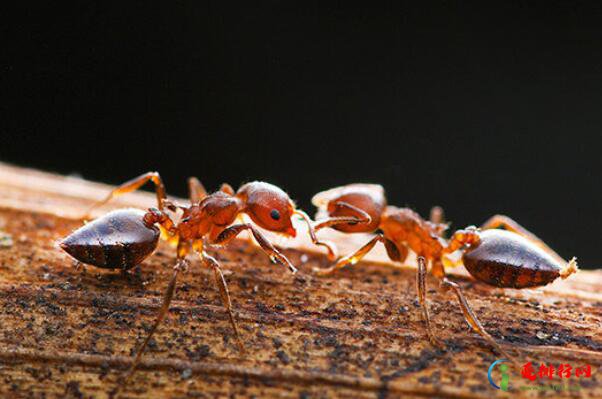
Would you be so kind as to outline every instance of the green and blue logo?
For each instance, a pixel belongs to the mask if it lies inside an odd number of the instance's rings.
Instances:
[[[508,391],[509,387],[509,376],[508,372],[509,368],[507,364],[501,364],[499,368],[500,369],[502,378],[499,386],[493,381],[492,376],[492,372],[496,365],[507,361],[507,359],[501,359],[492,363],[488,370],[488,379],[490,383],[494,388],[503,390],[504,391]]]

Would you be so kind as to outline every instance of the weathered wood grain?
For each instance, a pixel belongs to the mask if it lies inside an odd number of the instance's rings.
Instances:
[[[301,271],[293,276],[285,268],[270,263],[265,255],[244,240],[214,254],[224,267],[248,354],[240,356],[210,273],[193,260],[189,272],[182,278],[168,319],[156,335],[139,371],[123,393],[123,397],[363,397],[450,397],[473,398],[508,397],[508,393],[492,389],[487,380],[487,367],[498,357],[466,325],[451,293],[440,290],[435,278],[428,281],[434,325],[447,350],[434,349],[427,341],[415,299],[413,268],[394,268],[375,263],[362,263],[330,279],[311,276],[311,268],[328,264],[322,255],[307,251],[307,241],[290,242],[286,253]],[[81,224],[75,217],[93,201],[105,195],[109,187],[0,164],[0,229],[7,238],[0,249],[0,395],[6,397],[105,397],[114,386],[120,371],[130,364],[132,351],[152,322],[174,258],[174,250],[162,242],[157,252],[129,277],[89,267],[84,271],[75,271],[72,260],[56,247],[55,241]],[[602,397],[600,369],[602,362],[602,272],[583,272],[541,290],[512,291],[491,288],[461,276],[457,277],[488,331],[523,361],[593,367],[593,377],[551,381],[581,387],[578,391],[556,393],[519,390],[521,385],[538,385],[522,379],[517,370],[511,370],[511,394],[516,397]],[[141,193],[116,201],[114,206],[152,206],[154,196]],[[343,242],[336,234],[333,238],[348,248],[358,242]]]

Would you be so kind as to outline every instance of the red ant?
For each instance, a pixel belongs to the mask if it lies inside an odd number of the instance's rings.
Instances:
[[[359,223],[330,225],[341,232],[348,233],[380,231],[377,235],[353,253],[340,259],[336,264],[326,269],[317,269],[316,273],[322,276],[330,275],[337,270],[356,263],[370,251],[379,241],[383,243],[391,260],[395,262],[404,262],[410,249],[417,254],[418,267],[416,282],[418,299],[430,341],[438,347],[438,343],[432,331],[426,297],[425,280],[428,260],[433,275],[440,278],[443,286],[454,290],[465,318],[470,326],[502,354],[512,359],[496,342],[484,328],[465,298],[460,286],[446,276],[444,266],[453,266],[460,264],[446,257],[459,250],[461,254],[461,262],[472,276],[478,280],[496,287],[517,289],[544,286],[560,277],[565,278],[578,270],[575,258],[567,262],[537,237],[508,217],[501,215],[494,216],[484,223],[481,229],[471,226],[453,233],[448,241],[442,237],[448,226],[443,220],[443,210],[438,207],[432,208],[430,221],[426,221],[411,209],[388,206],[383,189],[380,185],[353,184],[332,189],[315,195],[312,201],[322,212],[326,211],[330,217],[354,216],[364,221]],[[323,227],[318,219],[315,230]],[[363,211],[359,214],[352,208],[358,208]],[[370,215],[367,222],[365,215]]]
[[[312,220],[302,211],[297,209],[287,194],[276,186],[262,182],[245,183],[236,193],[229,184],[223,184],[218,192],[208,194],[197,178],[188,179],[191,205],[187,206],[178,205],[167,199],[164,185],[158,173],[150,172],[133,179],[116,188],[102,201],[94,205],[85,215],[90,215],[91,210],[122,194],[134,191],[150,181],[154,183],[159,208],[150,208],[146,212],[135,209],[124,209],[111,212],[83,226],[65,238],[60,244],[61,248],[80,262],[102,268],[128,270],[144,261],[156,248],[162,230],[169,241],[177,245],[177,258],[172,277],[164,294],[162,304],[152,328],[138,350],[134,362],[124,380],[125,382],[133,374],[149,341],[166,315],[175,290],[178,273],[188,268],[186,257],[192,251],[197,253],[203,265],[213,269],[223,304],[226,309],[241,352],[244,348],[233,313],[228,288],[218,261],[204,251],[204,244],[225,245],[243,231],[249,230],[263,251],[274,261],[286,265],[293,274],[297,271],[286,256],[279,252],[253,224],[288,237],[295,237],[296,231],[292,222],[293,215],[300,215],[308,225],[311,237],[315,244],[326,247],[330,258],[334,260],[334,253],[329,244],[318,241],[312,228]],[[357,221],[356,217],[334,217],[323,225]],[[175,212],[179,209],[183,211],[181,218],[176,224],[165,209]],[[241,214],[247,214],[254,223],[243,223],[233,224]]]

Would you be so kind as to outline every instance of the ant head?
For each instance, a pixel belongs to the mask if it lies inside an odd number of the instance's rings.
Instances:
[[[386,200],[383,187],[379,185],[371,184],[352,184],[344,186],[338,187],[316,194],[312,199],[312,203],[319,208],[318,215],[326,213],[331,217],[349,216],[362,217],[354,208],[362,210],[371,217],[370,223],[347,224],[343,224],[332,226],[337,230],[348,233],[359,232],[371,232],[377,230],[380,224],[381,216],[386,206]]]
[[[254,223],[263,228],[271,231],[294,237],[296,236],[296,231],[292,223],[292,219],[295,209],[294,204],[286,193],[279,188],[271,184],[263,182],[252,182],[244,185],[238,190],[237,195],[245,204],[244,212],[250,216]]]

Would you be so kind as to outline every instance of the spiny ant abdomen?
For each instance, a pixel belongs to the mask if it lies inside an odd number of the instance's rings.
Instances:
[[[143,219],[145,212],[135,209],[124,209],[111,212],[81,227],[65,238],[60,244],[61,248],[80,262],[103,268],[116,269],[129,269],[140,263],[155,250],[160,236],[160,230],[155,226],[148,226],[144,224]]]
[[[496,229],[490,229],[480,233],[481,242],[473,248],[468,249],[463,256],[463,263],[470,274],[479,280],[497,287],[523,288],[547,285],[559,277],[564,266],[549,254],[520,235],[507,231]]]

